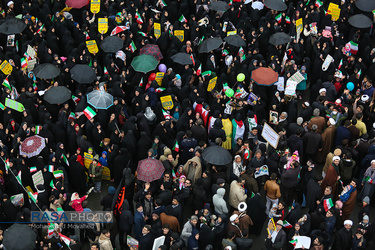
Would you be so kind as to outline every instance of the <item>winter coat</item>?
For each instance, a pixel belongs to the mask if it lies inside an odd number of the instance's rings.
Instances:
[[[109,237],[108,237],[103,234],[101,234],[99,238],[100,249],[103,250],[113,250],[113,247]]]
[[[102,178],[103,168],[100,164],[99,162],[97,165],[98,166],[94,166],[92,162],[89,167],[89,174],[95,175],[95,177],[92,177],[95,182],[100,182]]]
[[[225,190],[224,188],[220,188],[216,191],[218,192],[213,196],[213,203],[215,208],[215,212],[218,214],[227,214],[228,212],[228,210],[227,205],[225,199],[224,201]]]
[[[193,158],[187,161],[183,167],[183,170],[186,175],[187,176],[188,176],[189,170],[194,167],[192,162],[194,162],[198,165],[195,168],[194,180],[193,178],[192,183],[193,184],[195,184],[198,179],[201,178],[202,172],[201,161],[199,157],[195,156]],[[192,163],[189,163],[190,162]]]
[[[129,204],[127,200],[124,200],[122,207],[122,209],[118,223],[119,229],[121,231],[123,231],[129,233],[131,232],[134,221],[133,215],[131,211],[129,209]]]
[[[230,188],[229,199],[229,203],[233,208],[237,209],[240,202],[242,202],[246,201],[247,195],[245,194],[245,190],[244,188],[239,186],[237,181],[235,180],[231,182]]]

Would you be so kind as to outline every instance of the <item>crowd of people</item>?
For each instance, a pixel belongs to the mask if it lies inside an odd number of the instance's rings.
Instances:
[[[92,14],[88,3],[81,8],[65,8],[68,1],[13,0],[0,2],[0,24],[15,17],[26,24],[26,28],[13,36],[1,35],[0,62],[8,61],[13,70],[6,75],[1,67],[2,88],[0,118],[0,196],[0,243],[7,239],[7,229],[15,223],[28,223],[37,236],[34,249],[117,249],[134,249],[151,250],[156,239],[165,235],[157,250],[176,249],[250,249],[256,239],[268,229],[266,238],[261,245],[267,249],[293,249],[300,239],[310,238],[311,244],[304,249],[375,249],[375,227],[370,210],[375,188],[375,117],[374,112],[375,44],[373,27],[358,29],[349,24],[348,18],[360,12],[374,22],[374,14],[357,9],[355,0],[309,1],[284,0],[288,9],[280,12],[263,5],[263,1],[226,1],[228,7],[221,11],[210,10],[210,1],[166,0],[100,1],[100,12]],[[115,211],[113,223],[90,223],[79,229],[65,227],[61,224],[41,228],[30,222],[30,211],[75,211],[82,214],[90,210],[101,205],[104,212]],[[159,46],[161,55],[159,67],[146,73],[135,71],[131,63],[143,47],[150,44]],[[139,180],[137,172],[138,161],[154,158],[162,163],[164,170],[160,178],[149,182]],[[113,96],[113,105],[104,110],[91,107],[95,114],[87,116],[87,94],[95,90],[105,91]],[[116,53],[106,53],[101,49],[96,53],[90,53],[85,40],[95,40],[99,49],[103,40],[111,34],[123,39],[123,47]],[[206,149],[218,145],[230,152],[233,161],[226,165],[213,164],[203,158]],[[94,69],[97,79],[89,84],[80,84],[71,78],[70,70],[77,64],[86,64]],[[43,92],[63,85],[71,91],[73,97],[62,104],[52,104],[44,99]],[[21,144],[35,134],[45,139],[45,147],[36,156],[28,156],[19,149]],[[253,80],[252,73],[261,67],[270,68],[280,76],[275,83],[264,86]],[[206,53],[200,53],[201,44],[211,38],[225,39],[228,35],[236,36],[244,46],[237,46],[227,42]],[[42,79],[35,76],[31,67],[47,63],[54,65],[62,72],[52,79]],[[270,36],[281,31],[291,37],[290,41],[276,45],[270,43]],[[262,133],[266,125],[280,138],[274,146]],[[187,53],[192,61],[184,65],[177,63],[172,57],[178,53]],[[108,31],[103,34],[98,32],[98,18],[108,18]],[[340,8],[337,21],[327,10],[331,2]],[[295,87],[295,93],[290,93],[290,80],[297,75],[302,77]],[[42,170],[43,183],[35,186],[33,175]],[[6,104],[8,99],[23,105],[24,111]],[[126,189],[120,207],[116,207],[122,186]],[[165,73],[161,80],[154,77],[159,70]],[[14,199],[19,193],[24,196],[23,202]],[[171,96],[167,105],[159,98]],[[102,198],[88,199],[88,190],[94,193],[89,195]],[[0,249],[12,249],[1,243]],[[120,26],[122,31],[110,32]],[[138,246],[128,243],[137,240]],[[36,65],[29,63],[35,58]],[[258,176],[265,169],[266,174]]]

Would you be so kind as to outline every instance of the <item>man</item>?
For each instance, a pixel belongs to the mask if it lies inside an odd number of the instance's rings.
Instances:
[[[239,216],[237,214],[233,214],[230,218],[230,220],[228,226],[228,236],[232,231],[237,239],[238,238],[242,238],[243,236],[242,232],[239,225]]]
[[[353,224],[354,223],[350,220],[345,220],[344,223],[344,228],[341,228],[336,234],[336,236],[333,244],[332,249],[349,250],[352,248],[352,232],[351,228]]]
[[[303,118],[303,121],[308,121],[311,117],[313,112],[313,108],[310,106],[309,102],[306,102],[302,103],[302,110],[300,114],[299,113],[299,117]]]
[[[113,250],[112,244],[110,240],[110,231],[109,233],[108,229],[103,229],[103,230],[99,238],[100,249],[103,250]]]
[[[293,200],[294,189],[297,184],[298,178],[299,173],[301,169],[299,162],[295,161],[290,164],[290,168],[284,170],[281,176],[283,190],[283,194],[284,200],[286,204],[288,207],[292,204]]]
[[[141,238],[139,242],[139,250],[151,250],[153,245],[153,241],[154,239],[151,233],[151,226],[149,225],[145,225],[142,229],[142,234]]]
[[[93,160],[89,167],[89,175],[93,180],[95,187],[94,192],[96,193],[100,193],[101,191],[101,182],[103,170],[103,168],[99,162],[99,156],[97,155],[95,155]]]
[[[189,221],[187,221],[184,225],[183,229],[181,233],[181,239],[184,241],[185,245],[187,247],[188,239],[192,234],[193,229],[195,229],[198,221],[198,217],[194,215],[192,215]]]
[[[318,132],[318,125],[315,124],[311,126],[312,131],[305,134],[302,139],[304,142],[304,157],[303,162],[307,162],[308,159],[316,159],[316,154],[321,150],[323,145],[323,141],[321,136]]]
[[[267,250],[276,250],[283,249],[285,244],[286,244],[286,233],[283,231],[282,226],[283,228],[283,222],[282,220],[278,220],[276,224],[276,230],[271,233],[273,234],[268,234],[266,241],[266,246]]]
[[[253,243],[253,240],[249,238],[248,237],[248,229],[244,229],[242,232],[244,237],[242,238],[236,238],[235,241],[238,250],[246,250],[250,249]]]
[[[228,213],[228,210],[227,205],[225,199],[224,201],[225,190],[224,188],[220,188],[216,191],[218,192],[213,196],[213,202],[215,210],[215,214],[220,215],[224,215],[225,217]]]
[[[240,202],[245,202],[247,198],[244,187],[245,181],[242,177],[239,177],[238,180],[233,180],[230,186],[229,200],[229,204],[236,210]]]
[[[310,119],[308,126],[308,128],[311,132],[313,125],[317,125],[317,130],[316,132],[320,134],[322,133],[325,123],[325,118],[321,116],[320,115],[320,110],[317,108],[315,108],[313,112],[314,117]]]
[[[364,95],[364,94],[369,96],[371,97],[373,95],[374,89],[371,79],[367,76],[364,76],[364,78],[362,82],[362,87],[360,91],[360,93]]]
[[[145,222],[148,218],[144,216],[143,212],[143,208],[141,204],[137,202],[136,206],[136,210],[134,216],[134,231],[135,237],[138,241],[141,237],[142,233],[142,229],[145,224]]]
[[[350,140],[351,134],[348,128],[350,125],[350,121],[348,120],[346,120],[343,125],[337,127],[336,131],[335,146],[341,146],[344,139]]]
[[[203,125],[203,121],[200,117],[191,128],[192,136],[192,137],[196,139],[196,141],[200,142],[202,141],[207,142],[207,132]]]
[[[298,117],[296,123],[290,123],[287,130],[287,136],[290,137],[292,135],[300,133],[304,133],[304,130],[302,125],[304,121],[308,121],[310,119],[305,120],[301,117]],[[310,115],[309,119],[311,117]]]
[[[323,143],[322,150],[318,152],[316,161],[320,163],[324,163],[323,162],[326,158],[327,154],[331,151],[334,143],[335,136],[335,132],[336,128],[335,129],[336,122],[333,118],[329,118],[329,119],[327,122],[327,127],[324,131],[321,136],[322,136]]]
[[[349,198],[345,201],[343,201],[344,204],[342,210],[342,220],[346,220],[349,218],[355,207],[356,202],[357,198],[357,189],[356,189],[358,181],[357,179],[353,179],[348,186],[350,185],[353,188],[349,191],[350,193]],[[344,190],[340,196],[342,196],[345,190],[345,188]],[[350,190],[348,189],[350,188],[346,189],[346,190]]]
[[[242,232],[245,228],[246,229],[248,230],[250,226],[254,226],[252,225],[254,224],[249,215],[247,215],[247,205],[245,202],[241,202],[238,206],[238,211],[234,211],[233,214],[237,214],[238,216],[239,222],[239,226]]]
[[[278,204],[278,201],[281,196],[280,187],[278,183],[277,185],[277,177],[276,173],[272,173],[270,179],[271,180],[267,180],[264,186],[264,190],[266,191],[266,201],[267,199],[266,206],[266,213],[268,214],[269,211],[273,204]]]
[[[359,136],[363,136],[362,135],[367,133],[367,131],[366,124],[362,121],[363,117],[363,113],[357,113],[356,116],[357,122],[356,127],[357,129],[358,127],[359,133],[360,131]]]

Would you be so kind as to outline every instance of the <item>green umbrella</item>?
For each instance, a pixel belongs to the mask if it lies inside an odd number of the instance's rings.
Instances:
[[[136,57],[135,57],[131,63],[132,68],[133,67],[135,71],[140,72],[146,73],[151,71],[155,69],[157,67],[158,63],[158,61],[153,56],[144,54]]]

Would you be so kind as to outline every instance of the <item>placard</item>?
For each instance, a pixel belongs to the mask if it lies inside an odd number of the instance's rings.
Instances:
[[[279,139],[279,134],[274,131],[267,123],[265,123],[263,128],[261,136],[273,147],[276,149],[278,145]]]
[[[332,3],[330,3],[328,8],[327,10],[327,14],[331,15],[331,19],[332,21],[336,21],[338,20],[340,16],[341,10],[339,7],[339,5]]]
[[[210,92],[215,88],[217,81],[217,76],[213,78],[209,81],[209,83],[207,89],[208,92]]]
[[[167,110],[171,110],[173,107],[174,106],[171,95],[166,96],[160,97],[161,102],[164,109]]]
[[[264,165],[260,167],[259,171],[256,171],[254,174],[254,178],[257,178],[261,176],[268,175],[269,175],[269,173],[268,166],[266,165]]]
[[[159,23],[154,23],[154,34],[157,40],[161,35],[161,24]]]
[[[227,36],[234,35],[238,34],[237,33],[236,29],[235,31],[229,31],[227,32]]]
[[[297,20],[296,23],[297,40],[298,43],[300,36],[300,35],[303,29],[303,22],[302,18],[301,18]]]
[[[93,160],[93,155],[86,152],[84,152],[84,164],[87,169],[88,169]]]
[[[98,18],[98,31],[100,34],[104,34],[107,33],[108,29],[108,18]]]
[[[30,59],[32,60],[28,60],[27,70],[28,72],[32,71],[35,67],[36,63],[36,59]]]
[[[294,249],[302,249],[302,248],[306,249],[310,249],[311,242],[311,238],[306,236],[294,236],[293,239],[297,241],[296,246],[295,245]]]
[[[13,67],[11,66],[7,60],[5,60],[1,63],[0,68],[0,69],[5,75],[9,75],[12,71]]]
[[[32,179],[35,187],[36,188],[39,184],[44,185],[44,181],[42,171],[40,170],[38,171],[32,175]]]
[[[273,124],[277,124],[278,118],[278,112],[270,110],[269,115],[269,123]]]
[[[162,81],[164,77],[164,74],[166,73],[162,72],[157,72],[156,75],[155,80],[158,84],[160,86],[162,85]]]
[[[273,218],[271,218],[268,223],[267,226],[267,230],[269,235],[273,235],[271,234],[276,230],[276,226],[274,222]]]
[[[296,87],[298,84],[298,83],[292,80],[288,79],[286,85],[285,91],[285,95],[294,96],[296,95]]]
[[[59,14],[60,16],[63,15],[63,12],[68,12],[73,8],[71,7],[66,7],[60,11]]]
[[[175,30],[174,32],[174,36],[176,36],[182,43],[184,40],[184,30]]]
[[[103,166],[102,176],[102,180],[110,180],[110,169],[107,167]]]
[[[159,237],[155,239],[154,238],[152,250],[158,250],[159,248],[159,246],[163,245],[165,240],[165,236],[164,235]]]
[[[259,99],[258,96],[257,97],[254,93],[250,92],[250,93],[247,100],[248,104],[253,106],[257,104],[256,103],[258,100]]]
[[[20,194],[14,195],[10,197],[11,202],[14,206],[18,206],[22,207],[24,204],[24,197],[22,193]]]
[[[90,3],[90,11],[93,13],[98,13],[100,10],[100,0],[91,0]]]
[[[33,59],[35,58],[36,54],[36,53],[34,49],[34,48],[29,45],[27,47],[27,52],[26,50],[27,55]]]
[[[15,36],[14,34],[12,35],[8,35],[7,38],[7,46],[10,47],[11,47],[15,45]]]
[[[99,49],[98,51],[98,47],[95,40],[89,40],[87,41],[86,42],[86,46],[88,49],[90,53],[94,54],[98,53]]]

